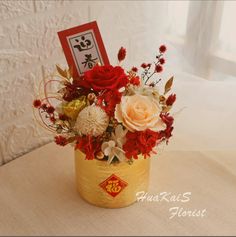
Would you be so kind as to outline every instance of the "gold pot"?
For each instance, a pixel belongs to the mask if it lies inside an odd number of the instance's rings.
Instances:
[[[94,205],[102,207],[111,208],[118,208],[125,207],[137,201],[136,193],[142,191],[147,192],[148,187],[150,164],[150,158],[145,159],[141,156],[131,164],[127,162],[116,163],[108,165],[107,161],[103,161],[95,159],[93,160],[85,160],[85,154],[78,150],[75,150],[75,163],[76,181],[77,189],[81,197],[88,202]]]

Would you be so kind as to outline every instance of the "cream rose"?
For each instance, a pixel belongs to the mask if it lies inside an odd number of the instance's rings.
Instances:
[[[159,116],[161,109],[159,105],[154,99],[147,96],[136,94],[135,95],[129,96],[123,96],[121,100],[121,103],[116,106],[115,114],[115,118],[125,126],[128,130],[132,132],[137,131],[142,131],[148,129],[150,129],[154,131],[165,129],[165,124],[164,124]]]

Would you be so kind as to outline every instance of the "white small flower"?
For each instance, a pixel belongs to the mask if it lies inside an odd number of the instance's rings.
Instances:
[[[113,141],[115,141],[118,147],[122,148],[124,143],[125,143],[126,135],[126,134],[128,131],[127,129],[123,130],[123,126],[122,125],[118,125],[115,130],[115,132],[114,134],[113,132],[111,137]]]
[[[138,86],[134,85],[130,85],[127,90],[127,95],[132,95],[136,94],[152,97],[155,99],[159,100],[159,92],[157,87],[153,87],[145,85]]]
[[[108,126],[109,122],[109,118],[105,112],[101,108],[97,106],[92,105],[87,107],[86,107],[79,113],[74,127],[75,131],[85,135],[91,135],[96,137],[104,133]]]
[[[124,143],[125,143],[125,137],[128,130],[123,130],[123,129],[122,125],[118,125],[116,128],[114,133],[112,133],[111,140],[103,143],[101,148],[104,154],[104,155],[108,156],[108,163],[110,164],[115,157],[117,157],[120,162],[124,161],[126,158],[125,153],[122,148]]]
[[[121,162],[125,160],[126,159],[125,154],[125,153],[121,148],[117,147],[115,141],[111,140],[107,142],[104,142],[101,147],[102,150],[105,156],[108,156],[108,163],[110,164],[115,157],[117,157]]]

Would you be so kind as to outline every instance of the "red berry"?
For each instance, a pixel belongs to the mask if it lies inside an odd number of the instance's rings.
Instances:
[[[165,59],[164,58],[160,58],[159,62],[161,62],[159,63],[163,65],[165,63]]]
[[[52,106],[50,106],[46,109],[47,113],[52,114],[55,110],[56,109]]]
[[[159,73],[163,71],[163,67],[160,65],[156,65],[155,70],[158,74]]]
[[[134,72],[138,72],[138,68],[136,67],[132,67],[132,71]]]
[[[160,53],[164,53],[167,49],[165,45],[161,45],[159,48]]]
[[[41,105],[41,101],[37,99],[33,101],[33,105],[35,108],[39,108]]]
[[[141,66],[141,67],[145,69],[147,66],[147,64],[146,63],[142,63]]]

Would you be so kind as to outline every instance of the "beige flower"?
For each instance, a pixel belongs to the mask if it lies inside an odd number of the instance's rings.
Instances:
[[[86,107],[79,113],[74,127],[75,131],[85,135],[99,136],[99,135],[103,134],[108,126],[109,122],[109,118],[105,112],[101,108],[97,106],[92,105],[87,107]]]
[[[159,116],[161,112],[161,109],[157,101],[150,97],[138,94],[130,96],[123,96],[120,104],[116,106],[115,114],[115,118],[125,126],[128,130],[132,132],[137,131],[142,131],[148,129],[155,131],[165,129],[165,125]]]

